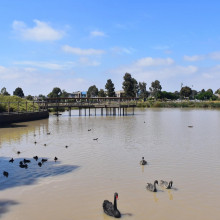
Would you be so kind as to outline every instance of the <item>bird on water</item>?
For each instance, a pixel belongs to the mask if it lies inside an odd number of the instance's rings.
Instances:
[[[158,180],[156,180],[155,179],[154,184],[150,183],[147,183],[146,188],[148,190],[152,192],[157,192],[156,184],[158,184]]]
[[[11,163],[15,162],[14,161],[14,159],[12,158],[8,161]]]
[[[9,175],[9,173],[7,171],[3,171],[3,175],[6,177],[10,176]]]
[[[160,180],[160,186],[161,186],[167,189],[171,189],[173,184],[173,181],[170,181],[169,183],[166,181]]]
[[[55,155],[54,161],[56,162],[58,159]]]
[[[140,160],[140,165],[146,165],[147,163],[147,162],[144,158],[143,156],[141,162]]]
[[[117,191],[114,195],[114,204],[112,204],[112,202],[107,201],[109,200],[104,200],[103,204],[103,208],[104,212],[108,215],[116,218],[120,218],[121,216],[120,212],[117,208],[117,204],[118,194]]]
[[[33,159],[35,159],[37,161],[38,160],[38,156],[34,156]]]

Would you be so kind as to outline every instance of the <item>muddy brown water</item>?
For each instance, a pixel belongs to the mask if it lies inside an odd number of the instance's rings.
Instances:
[[[66,112],[61,117],[52,116],[48,119],[30,122],[20,123],[14,126],[0,129],[0,219],[5,220],[61,220],[77,219],[88,220],[107,220],[112,218],[104,214],[102,207],[103,199],[113,200],[114,191],[119,193],[118,207],[123,219],[180,220],[184,219],[215,220],[220,220],[220,132],[220,110],[170,109],[140,109],[135,111],[135,115],[121,116],[77,116],[78,111],[73,111],[70,118]],[[173,189],[167,190],[158,186],[158,193],[147,192],[145,187],[148,182],[161,179],[174,182]],[[18,163],[25,158],[31,160],[28,169],[20,168]],[[40,168],[32,157],[36,155],[41,159],[48,158],[46,162]],[[148,165],[144,166],[139,165],[142,155],[148,161]],[[4,177],[2,173],[4,170],[9,172],[9,178]],[[11,157],[15,158],[13,164],[8,162]],[[59,158],[57,162],[53,160],[55,156]],[[17,151],[21,152],[18,156]]]

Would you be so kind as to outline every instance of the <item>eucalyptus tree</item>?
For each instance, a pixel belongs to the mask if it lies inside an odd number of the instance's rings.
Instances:
[[[115,92],[115,88],[113,83],[111,79],[108,79],[106,85],[105,84],[105,88],[107,91],[107,96],[110,97],[115,97],[116,96]]]
[[[138,84],[136,80],[136,79],[133,78],[130,73],[125,73],[124,78],[123,76],[124,80],[122,86],[123,89],[125,94],[125,97],[136,97],[138,89]]]

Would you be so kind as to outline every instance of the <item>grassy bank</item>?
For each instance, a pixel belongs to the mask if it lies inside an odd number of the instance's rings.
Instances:
[[[16,96],[6,96],[0,95],[0,112],[7,112],[8,110],[8,104],[10,101],[10,112],[14,112],[18,111],[18,102],[19,104],[19,111],[22,112],[26,111],[26,102],[27,104],[27,111],[33,111],[33,107],[35,109],[35,112],[38,108],[38,106],[35,102],[34,106],[33,106],[33,102],[27,100]]]
[[[203,101],[199,102],[191,101],[181,101],[177,102],[173,101],[147,101],[143,102],[139,101],[137,104],[137,107],[154,108],[220,108],[220,101]]]

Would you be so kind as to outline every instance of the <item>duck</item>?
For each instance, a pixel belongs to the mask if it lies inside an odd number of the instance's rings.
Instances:
[[[47,146],[45,143],[44,146]]]
[[[47,132],[47,135],[50,135],[50,132]]]
[[[9,173],[7,171],[3,171],[3,175],[6,177],[10,176],[9,175]]]
[[[32,161],[25,159],[23,159],[23,162],[26,163],[30,163]]]
[[[67,144],[65,147],[66,148],[68,148]]]
[[[44,159],[42,158],[41,162],[43,163],[47,161],[49,159]]]
[[[148,183],[147,182],[146,189],[153,192],[157,192],[156,184],[158,184],[158,180],[156,180],[155,179],[154,184]]]
[[[108,215],[116,218],[120,218],[121,217],[121,213],[120,212],[117,208],[117,204],[118,194],[116,191],[114,194],[114,204],[112,204],[112,202],[107,201],[109,200],[104,200],[103,204],[103,208],[104,212]]]
[[[20,166],[19,164],[20,168],[23,168],[27,169],[28,167],[28,165],[26,164],[20,163]]]
[[[36,142],[35,140],[34,144],[38,143]]]
[[[33,159],[35,159],[37,161],[38,160],[38,156],[34,156]]]
[[[38,166],[41,167],[42,165],[41,161],[40,163],[39,161]]]
[[[91,129],[88,129],[88,131],[91,131]]]
[[[98,140],[98,138],[94,138],[93,140]]]
[[[14,161],[14,159],[12,158],[8,161],[11,163],[15,162]]]
[[[143,156],[141,162],[140,160],[140,165],[146,165],[147,163],[146,159],[145,161]]]
[[[173,181],[170,181],[169,183],[166,181],[160,180],[160,186],[165,187],[167,189],[171,189],[172,187]]]
[[[21,152],[19,151],[17,151],[18,156]]]
[[[55,155],[54,161],[56,162],[58,159]]]

